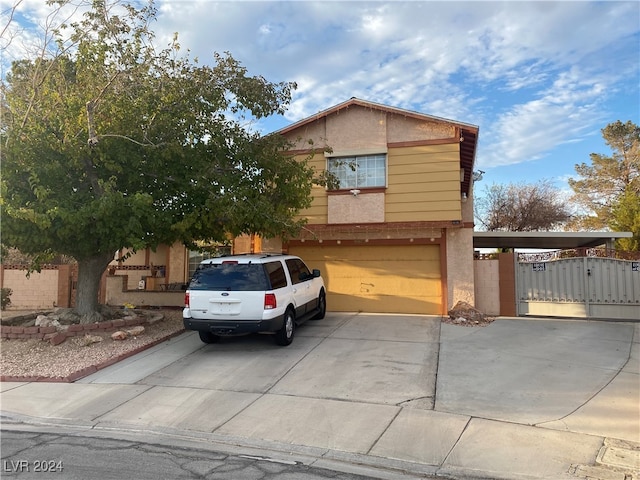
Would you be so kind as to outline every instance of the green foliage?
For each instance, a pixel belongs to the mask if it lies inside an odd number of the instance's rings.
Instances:
[[[12,293],[12,289],[4,287],[0,289],[0,306],[2,310],[5,310],[11,303],[10,295],[11,297]]]
[[[582,163],[575,166],[579,179],[569,179],[569,184],[574,192],[573,200],[586,212],[577,218],[573,226],[581,229],[592,230],[612,228],[616,231],[632,231],[636,238],[640,233],[632,212],[639,208],[640,198],[640,128],[631,121],[624,122],[616,121],[602,129],[602,134],[605,141],[611,148],[613,153],[609,156],[595,153],[590,154],[591,164]]]
[[[281,136],[261,137],[243,127],[249,120],[285,112],[295,83],[271,83],[259,76],[253,76],[229,54],[214,54],[214,66],[200,66],[187,55],[180,56],[177,38],[164,50],[156,51],[149,25],[156,15],[152,2],[140,9],[117,1],[96,0],[81,21],[68,26],[73,33],[67,38],[56,32],[56,45],[66,46],[14,63],[2,84],[2,184],[2,243],[28,254],[54,253],[68,255],[96,270],[104,269],[119,248],[139,249],[181,241],[190,246],[198,241],[224,241],[228,234],[253,233],[270,236],[295,234],[302,224],[294,215],[309,205],[312,182],[323,181],[309,165],[284,154],[289,146]],[[85,277],[80,274],[79,293]]]
[[[629,231],[633,234],[632,238],[625,238],[617,240],[617,247],[622,250],[629,251],[640,251],[640,199],[637,193],[629,186],[613,206],[611,214],[611,222],[610,227],[615,231]]]

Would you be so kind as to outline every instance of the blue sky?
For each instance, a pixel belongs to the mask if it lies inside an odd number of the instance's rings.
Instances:
[[[492,183],[529,182],[550,178],[563,190],[577,163],[589,162],[589,153],[611,153],[599,130],[615,120],[640,122],[640,1],[614,1],[592,2],[568,1],[556,2],[412,1],[378,2],[358,1],[216,2],[209,0],[155,0],[160,14],[154,26],[159,44],[164,45],[178,31],[181,45],[206,64],[215,52],[228,51],[253,73],[274,81],[295,81],[299,85],[286,116],[268,119],[255,126],[266,133],[354,97],[480,126],[476,168],[486,171],[478,192]],[[41,22],[46,12],[44,0],[21,0],[18,18]],[[15,40],[4,56],[19,55]],[[3,11],[15,0],[0,0]]]

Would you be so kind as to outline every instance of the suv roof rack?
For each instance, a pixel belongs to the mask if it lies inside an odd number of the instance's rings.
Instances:
[[[279,256],[288,255],[288,254],[283,252],[279,253],[273,252],[264,252],[248,253],[244,252],[246,253],[228,254],[221,255],[218,257],[212,257],[215,258],[233,257],[246,256],[257,256],[261,258],[266,258],[274,256]]]

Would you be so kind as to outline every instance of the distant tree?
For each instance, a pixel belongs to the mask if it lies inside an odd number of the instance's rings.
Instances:
[[[250,120],[285,112],[294,83],[272,83],[259,76],[251,76],[230,54],[214,56],[214,66],[200,66],[187,55],[180,55],[177,38],[164,50],[156,51],[149,26],[157,14],[152,2],[140,8],[117,0],[95,0],[80,3],[89,9],[81,21],[47,31],[46,46],[36,56],[14,62],[0,89],[2,159],[1,206],[2,243],[37,259],[56,254],[70,255],[79,263],[76,309],[85,322],[98,320],[98,287],[101,276],[119,248],[138,249],[181,241],[190,246],[197,241],[222,241],[230,234],[255,233],[268,237],[293,234],[302,226],[295,213],[311,204],[310,194],[316,171],[286,153],[288,146],[280,135],[261,136],[244,127]]]
[[[541,181],[535,184],[517,183],[505,184],[495,184],[485,188],[484,194],[475,199],[475,218],[483,228],[489,231],[547,231],[560,227],[570,219],[571,213],[560,191],[548,181]]]
[[[617,241],[617,245],[621,250],[630,251],[640,251],[640,202],[638,194],[630,188],[627,188],[622,196],[621,195],[613,206],[612,211],[612,218],[610,226],[613,231],[629,231],[633,234],[632,238],[622,238]]]
[[[640,206],[640,127],[630,121],[623,123],[617,120],[601,130],[606,144],[610,146],[613,152],[611,156],[595,153],[590,154],[591,164],[582,163],[574,166],[579,178],[569,180],[569,184],[574,192],[572,200],[579,205],[584,213],[576,217],[572,225],[578,228],[587,230],[610,229],[617,231],[632,231],[636,240],[640,235],[640,229],[636,216]]]

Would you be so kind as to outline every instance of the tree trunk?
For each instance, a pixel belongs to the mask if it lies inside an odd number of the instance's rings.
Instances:
[[[114,256],[113,254],[102,254],[78,261],[78,282],[76,294],[76,305],[75,310],[81,317],[81,323],[91,323],[102,320],[102,316],[100,313],[98,299],[100,281],[103,273]]]

